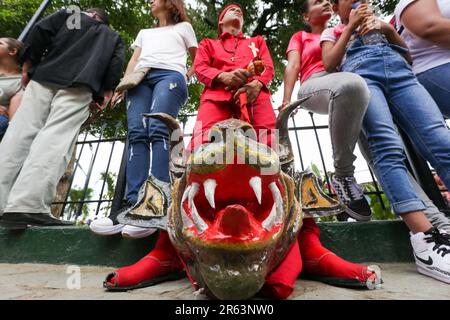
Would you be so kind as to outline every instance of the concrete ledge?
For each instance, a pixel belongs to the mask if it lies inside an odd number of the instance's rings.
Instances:
[[[144,256],[154,247],[156,235],[144,239],[136,240],[123,239],[120,235],[105,237],[95,235],[86,227],[59,227],[57,228],[31,228],[25,231],[10,231],[0,228],[0,263],[32,263],[89,265],[108,266],[124,266],[135,262]],[[323,245],[342,257],[354,262],[413,262],[407,227],[400,221],[375,221],[364,223],[319,223]]]

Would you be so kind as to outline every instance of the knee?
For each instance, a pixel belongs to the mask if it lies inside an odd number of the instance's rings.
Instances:
[[[374,165],[378,166],[379,165],[390,165],[397,164],[404,167],[404,162],[406,158],[403,147],[395,141],[389,141],[384,143],[370,146],[370,152],[372,156]]]
[[[346,73],[344,78],[343,76],[343,81],[337,83],[336,94],[341,95],[345,97],[351,101],[353,106],[362,106],[366,108],[369,102],[370,96],[370,92],[368,87],[364,79],[360,76],[356,74],[350,73]]]
[[[142,128],[138,127],[129,127],[127,137],[130,144],[141,142],[149,143],[149,139],[147,130],[143,127]]]
[[[150,119],[149,124],[148,137],[150,142],[159,141],[168,141],[170,137],[169,136],[169,132],[165,124],[159,120],[155,119]]]

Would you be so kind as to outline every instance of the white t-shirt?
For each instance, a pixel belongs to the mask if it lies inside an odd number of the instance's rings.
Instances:
[[[443,64],[450,63],[450,50],[439,46],[421,38],[415,35],[405,27],[400,36],[406,41],[413,59],[413,65],[412,67],[415,74],[418,74],[425,71]],[[395,10],[394,14],[395,14],[397,30],[400,30],[401,26],[400,17],[404,10],[412,3],[417,0],[400,0]],[[450,19],[450,0],[436,0],[442,15],[446,18]]]
[[[137,64],[135,70],[145,67],[157,68],[169,70],[177,71],[184,75],[187,71],[186,66],[188,49],[192,47],[198,47],[196,36],[191,24],[187,22],[182,22],[175,25],[141,30],[131,47],[133,50],[137,47],[141,47],[142,51]]]

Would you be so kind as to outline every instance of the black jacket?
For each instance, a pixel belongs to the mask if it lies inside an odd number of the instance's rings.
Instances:
[[[103,23],[97,21],[82,12],[79,26],[74,25],[74,18],[65,10],[61,10],[39,21],[32,30],[25,42],[25,46],[20,55],[20,61],[30,60],[34,67],[30,71],[30,78],[37,82],[60,88],[64,88],[79,85],[89,86],[92,90],[94,100],[101,101],[103,97],[103,92],[107,90],[113,90],[119,82],[121,77],[125,58],[125,47],[119,35]]]

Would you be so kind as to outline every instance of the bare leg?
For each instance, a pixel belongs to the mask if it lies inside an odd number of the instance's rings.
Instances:
[[[402,214],[401,215],[402,219],[408,227],[414,234],[420,232],[425,232],[431,229],[432,227],[431,223],[428,220],[423,211],[416,211],[408,213]]]

